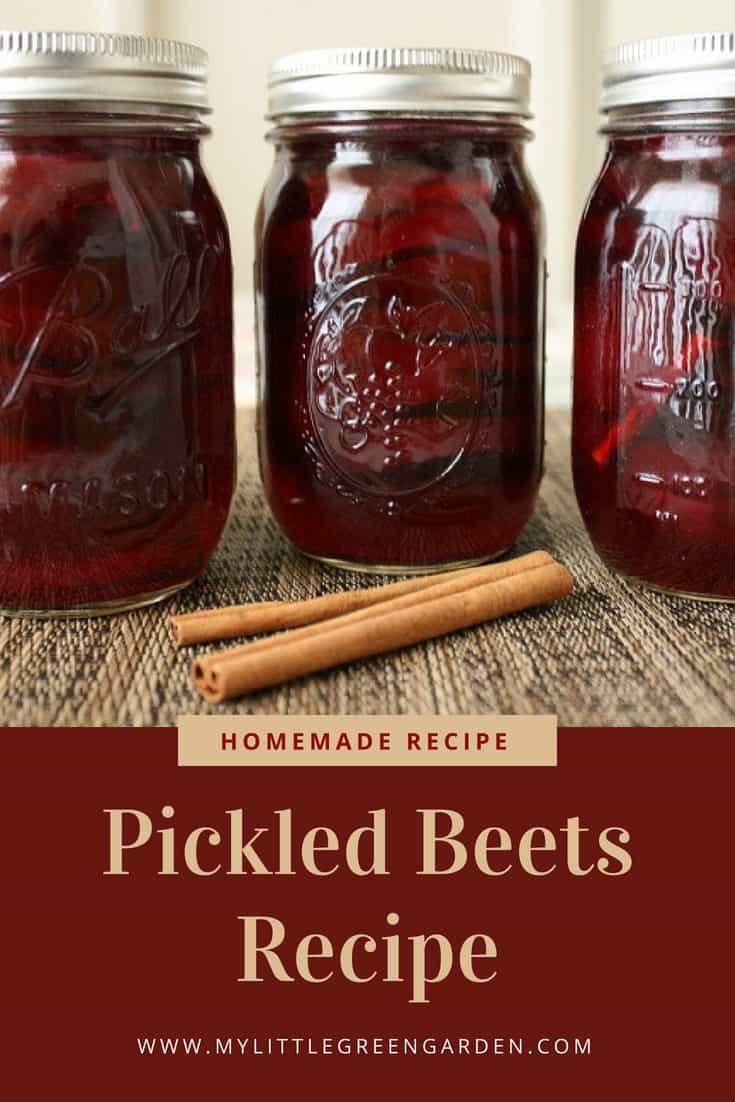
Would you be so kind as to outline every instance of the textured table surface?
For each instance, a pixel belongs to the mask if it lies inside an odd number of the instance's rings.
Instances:
[[[279,533],[260,494],[251,412],[240,418],[240,485],[230,525],[206,574],[188,590],[166,604],[121,616],[84,621],[1,621],[0,626],[0,722],[9,726],[174,725],[179,714],[256,713],[305,714],[556,713],[561,725],[728,725],[735,722],[735,610],[725,605],[691,602],[647,592],[609,574],[592,552],[574,503],[568,465],[568,420],[565,414],[550,414],[547,427],[547,470],[537,511],[515,550],[548,549],[571,568],[577,582],[574,596],[553,607],[528,612],[440,640],[336,670],[219,706],[206,705],[193,690],[189,677],[190,649],[178,651],[170,641],[167,623],[170,613],[252,600],[305,598],[346,586],[369,584],[364,577],[326,569],[294,552]]]

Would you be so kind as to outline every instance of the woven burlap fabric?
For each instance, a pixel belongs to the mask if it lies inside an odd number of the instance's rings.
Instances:
[[[548,549],[570,568],[577,584],[574,596],[550,608],[534,610],[394,654],[362,662],[219,706],[206,705],[193,690],[188,671],[194,649],[176,650],[169,637],[168,618],[174,612],[266,599],[297,599],[371,582],[366,577],[332,570],[299,556],[279,533],[264,502],[258,480],[252,413],[243,411],[240,420],[240,481],[230,525],[208,570],[196,584],[164,605],[115,617],[72,621],[3,620],[0,626],[0,717],[6,726],[173,725],[181,714],[253,713],[304,714],[555,713],[562,725],[735,725],[735,625],[731,606],[692,602],[648,592],[609,574],[592,552],[574,501],[569,472],[568,417],[560,412],[548,416],[547,467],[539,505],[516,550]]]

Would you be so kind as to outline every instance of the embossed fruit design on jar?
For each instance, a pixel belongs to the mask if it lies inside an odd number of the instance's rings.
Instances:
[[[529,72],[523,59],[468,50],[322,50],[284,58],[271,71],[270,104],[276,157],[257,221],[256,289],[260,375],[259,436],[263,482],[272,511],[286,535],[304,553],[339,565],[395,572],[421,571],[493,558],[511,546],[532,512],[540,479],[543,435],[543,228],[539,201],[523,165]]]
[[[11,613],[75,615],[124,609],[162,598],[191,581],[203,570],[224,528],[232,493],[234,472],[231,287],[231,265],[226,222],[199,162],[200,114],[206,107],[206,55],[192,46],[126,36],[15,32],[0,35],[0,372],[0,610]]]
[[[573,453],[575,486],[582,514],[597,551],[611,568],[651,586],[689,596],[735,600],[735,36],[703,33],[646,41],[618,48],[606,69],[603,108],[608,114],[609,149],[580,226],[577,248]]]

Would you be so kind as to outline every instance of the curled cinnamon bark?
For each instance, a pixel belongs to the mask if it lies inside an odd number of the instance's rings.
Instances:
[[[469,627],[517,611],[556,600],[569,594],[574,586],[570,573],[544,553],[537,553],[542,561],[520,570],[490,579],[456,578],[425,590],[388,600],[371,609],[366,609],[267,640],[251,643],[217,655],[206,656],[194,662],[192,672],[196,688],[206,700],[217,703],[250,692],[353,661],[394,650]],[[508,568],[514,564],[497,564]]]
[[[370,607],[401,595],[419,592],[449,580],[471,576],[482,577],[504,577],[507,572],[552,560],[546,552],[536,552],[513,560],[456,571],[448,571],[379,586],[346,591],[301,601],[278,601],[247,604],[172,616],[171,628],[175,642],[180,646],[203,642],[264,633],[302,626]]]

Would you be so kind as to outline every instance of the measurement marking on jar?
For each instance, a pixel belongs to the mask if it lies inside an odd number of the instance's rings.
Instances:
[[[672,388],[672,384],[663,379],[646,377],[645,378],[637,379],[634,384],[636,388],[641,390],[662,393],[666,393],[670,392]]]
[[[634,392],[661,396],[670,412],[702,431],[711,432],[716,419],[715,405],[721,401],[719,349],[730,344],[730,317],[724,303],[722,275],[725,238],[720,222],[708,217],[683,217],[673,233],[652,224],[643,227],[630,262],[621,265],[618,291],[621,362],[622,373]]]
[[[708,476],[700,474],[678,472],[671,475],[668,479],[654,472],[644,471],[632,473],[632,480],[641,485],[668,489],[672,494],[679,497],[705,499],[710,496],[712,488],[712,481]]]
[[[698,401],[704,400],[715,401],[720,397],[720,388],[718,382],[713,379],[706,380],[701,378],[690,379],[682,378],[675,381],[674,390],[676,398],[694,399]]]
[[[711,488],[711,480],[706,476],[702,475],[678,473],[673,476],[672,483],[672,489],[673,493],[681,497],[705,499],[709,496]]]
[[[649,472],[635,472],[633,478],[637,481],[645,484],[656,485],[665,485],[665,480],[662,476]]]

